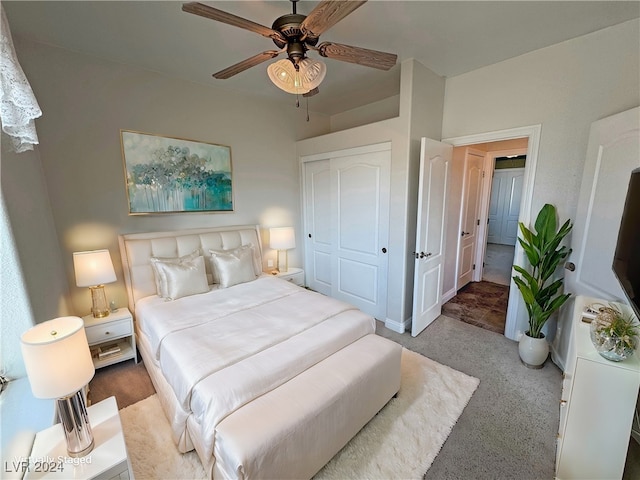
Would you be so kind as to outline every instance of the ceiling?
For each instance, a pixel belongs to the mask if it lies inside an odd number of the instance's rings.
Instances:
[[[450,77],[626,21],[640,17],[640,1],[494,1],[388,1],[370,0],[322,35],[320,41],[331,41],[398,54],[398,63],[389,72],[324,58],[328,70],[319,94],[309,100],[309,108],[316,112],[335,114],[399,93],[400,62],[412,57],[442,77]],[[277,101],[293,103],[293,96],[278,89],[267,79],[266,62],[226,80],[215,80],[211,74],[263,51],[276,48],[270,40],[252,32],[180,11],[182,2],[164,1],[3,1],[12,34],[122,63],[136,66],[186,80],[268,97]],[[215,1],[205,3],[269,27],[277,16],[292,12],[289,1]],[[317,2],[303,0],[298,3],[298,13],[308,14]]]

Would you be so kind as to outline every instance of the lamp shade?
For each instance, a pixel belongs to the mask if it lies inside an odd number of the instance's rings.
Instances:
[[[93,377],[95,371],[88,344],[83,322],[81,318],[72,316],[61,317],[38,324],[24,333],[21,338],[21,347],[25,366],[33,394],[36,398],[62,398],[73,394],[88,384]]]
[[[77,287],[87,287],[99,285],[116,281],[116,276],[108,249],[103,250],[87,251],[73,253],[74,268],[76,280]]]
[[[274,228],[270,228],[270,248],[277,250],[286,250],[295,248],[295,233],[293,227],[278,227]]]
[[[307,93],[320,85],[326,74],[326,65],[322,61],[312,59],[308,57],[298,61],[298,71],[290,59],[283,59],[270,64],[267,69],[267,73],[271,81],[279,88],[288,93],[297,94],[303,94]]]

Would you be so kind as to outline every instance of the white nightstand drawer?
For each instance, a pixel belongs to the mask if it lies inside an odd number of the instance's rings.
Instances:
[[[304,272],[301,268],[291,267],[288,271],[282,272],[278,272],[276,275],[277,277],[282,279],[293,283],[299,286],[304,286]]]
[[[113,322],[103,325],[98,325],[90,327],[85,327],[88,343],[93,344],[107,341],[111,339],[129,335],[132,333],[130,320],[123,320],[121,321]]]

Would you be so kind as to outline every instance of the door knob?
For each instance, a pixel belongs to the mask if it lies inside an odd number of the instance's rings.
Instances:
[[[383,252],[381,253],[387,253],[387,251],[386,247],[383,247],[381,251]]]
[[[424,258],[426,256],[424,252],[420,252],[419,257],[420,258]]]

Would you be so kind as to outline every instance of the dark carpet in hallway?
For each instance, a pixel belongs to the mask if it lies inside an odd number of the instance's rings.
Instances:
[[[458,291],[457,295],[443,305],[442,314],[462,321],[500,334],[504,333],[509,291],[509,287],[491,282],[482,281],[469,283]]]

